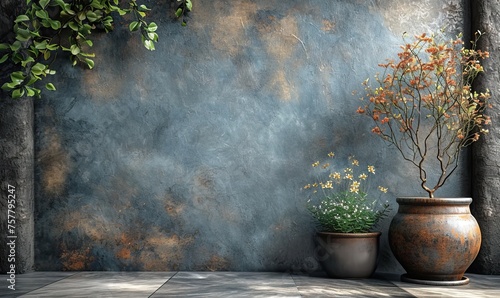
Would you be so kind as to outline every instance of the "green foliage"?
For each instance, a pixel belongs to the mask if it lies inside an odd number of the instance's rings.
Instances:
[[[187,25],[187,20],[186,22],[185,18],[192,9],[192,4],[191,0],[177,0],[177,6],[175,12],[175,16],[178,18],[182,18],[182,25],[185,26]]]
[[[73,66],[80,64],[92,69],[94,65],[95,54],[90,51],[93,45],[91,37],[96,30],[112,31],[114,26],[113,15],[133,15],[134,19],[128,26],[130,30],[140,32],[143,45],[147,50],[155,50],[154,43],[158,41],[157,27],[156,23],[145,21],[146,14],[150,9],[143,4],[138,5],[136,0],[128,0],[127,7],[122,7],[124,1],[114,0],[26,0],[27,10],[22,14],[17,16],[13,28],[16,40],[11,43],[0,43],[0,63],[12,63],[21,67],[10,74],[10,81],[5,82],[1,88],[11,93],[12,98],[18,98],[24,96],[40,96],[41,90],[36,87],[36,83],[55,73],[50,67],[51,61],[55,58],[58,51],[68,52]],[[181,16],[191,10],[192,5],[190,0],[183,0],[179,7],[183,9]],[[55,86],[48,82],[45,86],[47,90],[55,90]],[[185,25],[184,19],[181,24]]]
[[[390,206],[386,203],[381,209],[376,205],[376,201],[371,202],[367,200],[367,196],[364,192],[354,193],[347,191],[340,192],[331,194],[322,199],[318,205],[309,204],[308,209],[318,222],[321,229],[328,232],[351,233],[364,233],[369,232],[376,223],[382,218],[386,216]]]
[[[331,165],[334,160],[335,154],[332,152],[328,153],[329,161],[322,164],[318,161],[311,165],[315,170],[317,177],[313,182],[306,185],[302,189],[312,191],[307,204],[307,208],[315,219],[319,225],[320,230],[327,232],[348,233],[362,233],[369,232],[377,223],[381,219],[386,216],[390,209],[387,203],[382,205],[376,200],[369,200],[367,194],[369,179],[375,175],[375,168],[372,164],[365,167],[360,167],[360,162],[352,156],[348,158],[349,166],[339,169]],[[378,190],[382,193],[387,193],[388,189],[382,186],[378,186]]]

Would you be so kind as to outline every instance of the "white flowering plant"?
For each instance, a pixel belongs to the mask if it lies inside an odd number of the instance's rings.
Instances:
[[[365,167],[360,166],[360,162],[353,156],[348,157],[349,165],[341,170],[338,170],[332,166],[330,162],[321,163],[317,161],[312,165],[319,174],[317,180],[304,186],[303,189],[311,192],[307,204],[307,208],[318,223],[320,230],[324,232],[349,233],[363,233],[370,232],[380,219],[385,218],[390,210],[389,204],[386,202],[381,204],[380,200],[374,200],[368,197],[368,181],[371,176],[375,175],[375,168],[372,164]],[[387,193],[388,189],[382,186],[377,186],[380,193]],[[334,159],[335,154],[331,151],[328,155],[330,161]]]

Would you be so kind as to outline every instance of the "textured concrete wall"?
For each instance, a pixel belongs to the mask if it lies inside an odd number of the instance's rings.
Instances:
[[[471,209],[478,220],[482,231],[483,240],[481,249],[475,263],[471,267],[471,271],[487,274],[500,274],[500,237],[498,237],[500,230],[500,147],[500,131],[498,123],[500,123],[499,101],[500,88],[499,84],[500,78],[500,1],[481,1],[474,1],[473,11],[474,21],[474,30],[480,30],[486,34],[480,41],[479,46],[490,51],[492,57],[483,64],[487,72],[477,80],[479,88],[484,89],[488,88],[492,94],[492,103],[494,107],[488,113],[491,117],[494,124],[490,129],[490,134],[474,145],[473,158],[474,162],[473,171],[474,193],[474,202]]]
[[[11,100],[9,96],[0,90],[0,240],[0,273],[11,272],[11,265],[15,265],[15,273],[21,273],[33,270],[34,266],[34,139],[34,113],[33,102],[29,99]],[[9,33],[16,15],[23,9],[23,4],[13,0],[2,0],[0,4],[0,41],[12,40],[13,34]],[[4,82],[7,71],[12,71],[12,65],[2,64],[0,74],[0,82]]]
[[[149,6],[155,6],[154,18],[158,23],[160,40],[154,53],[143,49],[138,37],[117,26],[116,32],[95,39],[96,67],[91,71],[73,68],[67,62],[57,65],[57,92],[47,93],[36,105],[36,263],[39,270],[311,270],[316,268],[312,235],[314,226],[305,209],[306,195],[299,190],[310,178],[311,163],[333,150],[340,156],[355,153],[361,160],[374,163],[378,170],[376,185],[385,184],[391,189],[387,197],[396,209],[395,196],[423,194],[417,182],[410,179],[407,173],[416,172],[400,159],[397,153],[369,133],[370,123],[354,114],[359,102],[352,90],[362,90],[360,83],[376,72],[376,65],[395,54],[405,31],[412,34],[448,27],[455,33],[463,29],[463,1],[331,1],[277,1],[193,1],[195,9],[186,28],[166,17],[171,8],[162,1],[149,1]],[[465,163],[439,195],[446,196],[464,196],[470,193],[468,169]],[[384,233],[380,271],[400,271],[385,241],[389,218],[379,226]]]

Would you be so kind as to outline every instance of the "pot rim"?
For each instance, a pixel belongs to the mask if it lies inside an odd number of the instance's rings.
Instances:
[[[361,233],[349,233],[329,232],[322,232],[318,231],[317,233],[318,235],[329,236],[333,236],[339,238],[369,238],[378,237],[382,234],[380,231]]]
[[[472,197],[443,198],[439,198],[419,197],[416,196],[412,197],[397,197],[396,201],[401,204],[402,203],[406,205],[449,205],[464,204],[468,204],[472,203]]]

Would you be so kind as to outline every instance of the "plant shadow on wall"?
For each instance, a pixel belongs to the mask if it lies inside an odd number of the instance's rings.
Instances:
[[[323,269],[330,277],[339,278],[363,278],[370,277],[376,269],[381,232],[373,232],[372,230],[382,218],[386,217],[390,210],[388,202],[383,204],[367,194],[374,188],[368,183],[371,176],[375,175],[375,167],[371,165],[362,166],[354,156],[350,156],[345,167],[334,166],[330,163],[338,162],[335,158],[335,153],[329,152],[327,161],[322,163],[318,161],[312,164],[317,173],[316,180],[304,186],[304,190],[311,191],[307,207],[318,225],[318,231],[316,235],[316,256]],[[387,193],[387,188],[378,185],[378,192]]]
[[[470,282],[463,274],[478,254],[481,241],[479,226],[469,210],[470,198],[435,198],[434,194],[456,170],[458,166],[461,149],[475,142],[488,131],[484,126],[490,124],[490,119],[485,113],[490,95],[489,90],[477,91],[473,89],[473,81],[483,70],[481,60],[489,56],[488,52],[476,49],[476,43],[483,33],[477,32],[469,47],[464,47],[461,34],[454,39],[447,39],[443,31],[436,34],[415,36],[414,40],[403,45],[397,59],[379,65],[385,72],[377,76],[373,87],[367,79],[364,83],[367,94],[363,99],[366,104],[358,109],[358,113],[367,115],[376,123],[372,131],[397,149],[405,160],[417,168],[421,187],[428,194],[428,198],[410,197],[398,198],[399,209],[390,226],[389,240],[392,251],[407,273],[401,277],[404,281],[436,285],[461,285]],[[437,173],[437,182],[430,182],[431,173]]]
[[[39,97],[41,93],[38,83],[57,72],[49,67],[57,56],[59,51],[69,53],[71,62],[74,66],[80,64],[92,69],[94,65],[95,54],[90,51],[93,45],[91,37],[96,31],[109,32],[113,30],[115,24],[114,19],[118,16],[131,15],[133,19],[128,25],[130,32],[138,31],[141,35],[142,42],[146,49],[151,50],[156,49],[154,43],[158,41],[157,26],[155,22],[147,22],[145,18],[150,8],[143,4],[139,5],[135,0],[124,1],[114,0],[73,1],[67,0],[44,0],[36,1],[26,0],[26,9],[23,13],[16,16],[13,27],[14,40],[0,43],[0,64],[9,63],[16,65],[16,69],[6,75],[7,81],[2,84],[1,88],[10,93],[12,98],[16,99],[24,96],[33,97]],[[175,17],[182,20],[182,26],[186,25],[186,17],[192,8],[191,0],[175,0]],[[56,90],[56,86],[49,82],[44,85],[47,90]]]

